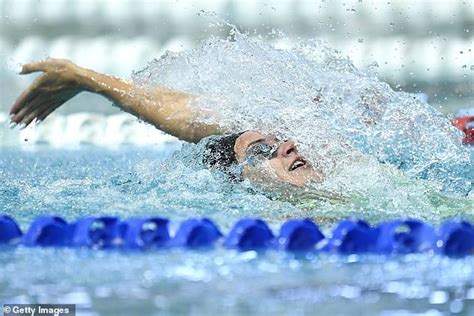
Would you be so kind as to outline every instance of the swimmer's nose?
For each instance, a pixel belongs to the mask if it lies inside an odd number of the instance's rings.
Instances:
[[[292,140],[287,140],[279,146],[278,151],[278,156],[283,157],[287,157],[293,154],[297,154],[296,145],[294,141]]]

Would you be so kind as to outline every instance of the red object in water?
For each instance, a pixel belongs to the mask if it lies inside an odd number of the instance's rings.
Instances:
[[[474,145],[474,112],[473,108],[468,110],[463,110],[459,111],[457,116],[452,120],[453,125],[459,129],[464,132],[465,136],[462,141],[463,144],[470,145]]]
[[[474,118],[472,121],[466,124],[466,128],[465,133],[466,135],[463,140],[463,143],[466,144],[474,145]]]

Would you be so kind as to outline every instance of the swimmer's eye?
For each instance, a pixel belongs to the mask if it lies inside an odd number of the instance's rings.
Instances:
[[[271,159],[276,148],[273,146],[266,143],[260,143],[253,146],[247,150],[247,156],[258,157],[262,158]]]

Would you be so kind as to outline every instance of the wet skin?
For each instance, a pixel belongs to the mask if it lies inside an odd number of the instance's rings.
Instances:
[[[303,156],[299,154],[294,140],[287,140],[280,143],[273,135],[267,135],[254,131],[247,131],[237,138],[234,146],[234,150],[238,161],[244,164],[244,168],[242,174],[244,178],[253,179],[262,175],[256,175],[255,168],[246,164],[255,146],[262,144],[268,144],[276,147],[271,157],[261,158],[260,161],[264,167],[269,167],[275,174],[279,181],[301,187],[310,181],[317,182],[321,182],[323,178],[322,174],[313,168],[313,167]]]

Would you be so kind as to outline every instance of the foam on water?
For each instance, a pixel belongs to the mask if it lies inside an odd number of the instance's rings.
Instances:
[[[168,52],[159,59],[152,60],[145,69],[132,75],[136,83],[147,86],[162,85],[198,96],[197,100],[191,106],[212,114],[199,117],[202,121],[219,124],[230,132],[254,130],[296,140],[300,151],[327,177],[323,184],[312,184],[317,192],[330,192],[341,195],[346,202],[339,209],[355,208],[360,216],[360,210],[375,210],[435,220],[441,216],[467,212],[472,216],[473,202],[463,198],[474,188],[471,180],[474,176],[469,150],[461,145],[461,133],[450,124],[449,120],[427,103],[419,101],[414,95],[393,90],[373,74],[358,70],[349,60],[320,40],[311,40],[299,44],[291,50],[281,50],[261,41],[253,40],[233,29],[232,36],[225,40],[212,38],[202,43],[198,48],[180,53]],[[331,203],[316,203],[317,210],[335,205]],[[454,199],[445,203],[449,199],[438,192],[449,195]],[[426,209],[437,209],[427,215]]]

